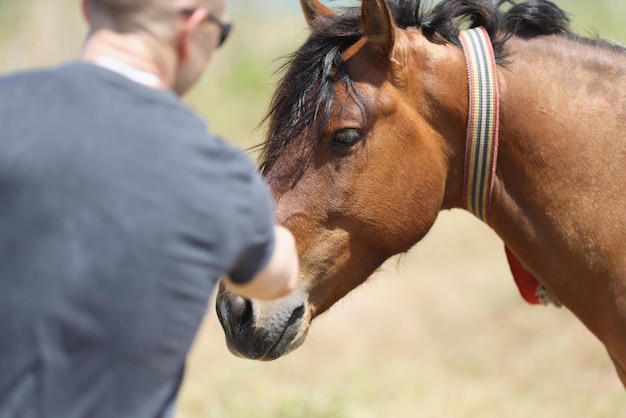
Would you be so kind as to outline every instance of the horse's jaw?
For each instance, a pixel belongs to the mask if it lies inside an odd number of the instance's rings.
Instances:
[[[218,318],[224,330],[228,349],[236,356],[255,360],[268,361],[274,360],[296,349],[304,342],[307,337],[312,317],[305,295],[295,291],[287,297],[273,301],[246,300],[222,288],[217,296],[216,307]]]

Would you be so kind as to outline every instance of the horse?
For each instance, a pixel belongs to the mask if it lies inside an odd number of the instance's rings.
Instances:
[[[550,300],[570,310],[606,347],[622,383],[626,385],[626,128],[626,48],[604,40],[583,38],[570,32],[568,14],[549,1],[445,0],[427,8],[418,0],[363,0],[361,5],[336,11],[316,0],[300,0],[311,35],[287,62],[269,108],[267,140],[261,146],[260,168],[275,198],[275,219],[295,233],[302,271],[294,293],[277,301],[246,300],[221,288],[215,304],[229,350],[240,357],[269,361],[289,353],[304,342],[313,320],[369,277],[390,257],[406,252],[426,235],[440,211],[459,208],[471,211],[488,224],[503,241],[510,256],[531,280],[535,278]],[[484,166],[479,191],[468,191],[468,127],[473,126],[472,76],[463,43],[464,32],[481,29],[490,43],[496,107],[491,123],[497,142],[492,144],[491,165]],[[471,207],[476,192],[483,200],[480,210]]]

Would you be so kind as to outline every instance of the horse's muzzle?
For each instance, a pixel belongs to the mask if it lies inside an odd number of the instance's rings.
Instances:
[[[216,301],[216,309],[219,320],[224,330],[228,349],[235,355],[245,358],[266,361],[274,360],[292,351],[301,345],[305,339],[308,332],[310,322],[305,303],[298,298],[281,299],[276,301],[250,301],[221,288]]]

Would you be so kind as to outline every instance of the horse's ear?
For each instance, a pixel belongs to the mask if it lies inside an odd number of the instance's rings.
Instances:
[[[301,6],[306,20],[309,26],[310,27],[317,16],[324,15],[335,15],[335,12],[323,4],[318,0],[300,0]]]
[[[383,61],[388,61],[392,56],[395,40],[395,30],[396,26],[390,9],[385,0],[362,0],[362,22],[365,36],[368,38],[368,46],[372,54]]]

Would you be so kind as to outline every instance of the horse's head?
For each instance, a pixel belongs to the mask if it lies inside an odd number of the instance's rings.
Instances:
[[[397,13],[383,0],[364,0],[361,8],[347,10],[340,17],[315,0],[301,0],[312,33],[308,40],[292,57],[273,101],[269,116],[269,134],[263,150],[262,169],[276,200],[276,219],[294,233],[301,260],[301,275],[297,291],[285,299],[271,302],[246,301],[228,292],[220,292],[217,301],[218,315],[225,330],[230,351],[246,357],[267,360],[274,359],[298,347],[306,336],[311,321],[364,281],[390,256],[407,251],[427,233],[441,208],[456,205],[447,198],[448,189],[460,190],[459,175],[449,175],[450,159],[462,158],[462,139],[458,150],[445,136],[464,138],[467,87],[462,53],[457,49],[430,42],[418,29],[397,27]],[[457,66],[459,74],[452,74],[451,66]]]

